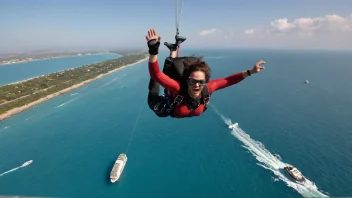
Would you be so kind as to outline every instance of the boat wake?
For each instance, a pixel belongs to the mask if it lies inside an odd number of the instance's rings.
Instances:
[[[33,118],[35,116],[32,116],[25,119],[27,121]]]
[[[287,184],[287,186],[291,187],[303,196],[306,197],[328,197],[328,196],[319,191],[316,185],[311,181],[306,178],[306,183],[298,183],[294,182],[279,170],[290,164],[288,164],[283,162],[280,156],[276,154],[272,154],[271,152],[267,150],[261,142],[254,140],[244,131],[238,126],[238,123],[232,123],[232,121],[224,116],[214,107],[213,108],[214,110],[231,130],[231,134],[243,143],[242,147],[246,149],[259,161],[258,165],[266,169],[271,171],[281,180]]]
[[[29,160],[31,161],[28,161],[23,164],[22,165],[12,169],[0,174],[0,177],[12,172],[13,172],[21,168],[25,167],[29,165],[33,162],[33,160]]]
[[[117,77],[115,78],[101,86],[99,89],[111,84],[112,83],[118,79],[120,77]]]
[[[11,127],[11,125],[9,126],[7,126],[1,129],[0,128],[0,132],[5,130]]]
[[[67,104],[68,104],[78,99],[80,97],[75,97],[77,98],[74,98],[70,100],[55,107],[55,108],[59,108],[66,105]]]
[[[17,170],[23,167],[21,166],[14,168],[1,174],[0,173],[0,177],[7,174]]]

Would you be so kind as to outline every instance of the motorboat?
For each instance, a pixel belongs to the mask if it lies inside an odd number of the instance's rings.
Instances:
[[[290,176],[290,177],[299,182],[304,182],[305,180],[304,176],[302,174],[296,167],[292,166],[289,165],[289,166],[284,167],[284,169]]]

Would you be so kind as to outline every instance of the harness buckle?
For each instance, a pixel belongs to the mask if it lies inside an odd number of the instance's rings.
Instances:
[[[183,96],[181,95],[177,95],[173,102],[169,107],[167,110],[168,114],[169,113],[174,110],[174,107],[178,105],[182,102],[183,98]]]
[[[180,95],[176,95],[178,96],[176,97],[174,103],[178,104],[182,102],[183,98],[184,97]]]

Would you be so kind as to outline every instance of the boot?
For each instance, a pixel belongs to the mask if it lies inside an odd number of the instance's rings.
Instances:
[[[186,39],[185,37],[177,36],[178,35],[175,36],[176,41],[175,45],[176,43],[177,46],[184,42]]]
[[[177,45],[176,44],[172,44],[167,42],[165,42],[164,45],[167,46],[170,51],[176,51],[177,49]]]

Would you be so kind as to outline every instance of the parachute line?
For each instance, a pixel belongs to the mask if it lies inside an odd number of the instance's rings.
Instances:
[[[182,16],[183,4],[184,0],[181,0],[180,13],[180,15],[178,15],[178,0],[174,1],[176,2],[176,35],[180,34],[179,33],[179,29],[181,17]]]
[[[143,111],[145,105],[143,104],[142,108],[140,110],[136,120],[134,126],[132,130],[132,133],[128,143],[128,145],[126,149],[126,152],[125,152],[127,155],[127,152],[130,146],[132,138],[133,138],[136,126],[137,126],[140,116],[142,112],[142,109]],[[146,102],[147,101],[143,102],[146,103]]]
[[[175,18],[176,32],[176,36],[178,33],[178,0],[175,0],[176,5],[175,14]]]

